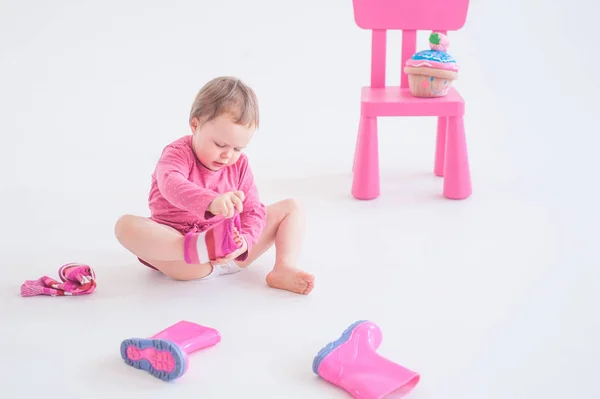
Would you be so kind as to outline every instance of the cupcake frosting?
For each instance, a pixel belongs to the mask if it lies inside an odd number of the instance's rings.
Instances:
[[[446,36],[440,33],[435,32],[430,35],[430,49],[417,52],[406,62],[406,66],[411,67],[425,67],[459,72],[459,67],[453,56],[446,52],[449,42]]]

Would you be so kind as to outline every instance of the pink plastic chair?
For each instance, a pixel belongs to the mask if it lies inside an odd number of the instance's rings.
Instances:
[[[417,51],[416,42],[417,30],[437,31],[446,34],[451,30],[458,30],[464,26],[470,0],[353,0],[355,22],[360,28],[372,30],[371,81],[370,86],[362,88],[360,121],[354,160],[352,194],[356,199],[367,200],[377,198],[380,194],[377,117],[434,116],[438,117],[434,172],[437,176],[444,177],[443,194],[448,199],[465,199],[471,195],[472,189],[463,118],[464,112],[464,100],[455,88],[451,88],[446,97],[428,98],[418,98],[411,95],[408,86],[408,77],[403,70],[405,62]],[[399,87],[386,86],[386,30],[402,30],[401,82]]]

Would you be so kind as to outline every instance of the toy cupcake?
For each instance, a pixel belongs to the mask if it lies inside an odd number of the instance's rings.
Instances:
[[[411,58],[407,60],[404,71],[408,75],[409,87],[412,94],[417,97],[439,97],[446,96],[454,80],[458,78],[458,74],[459,68],[455,60],[447,51],[449,45],[449,41],[446,35],[434,31],[429,37],[430,49],[417,52]]]

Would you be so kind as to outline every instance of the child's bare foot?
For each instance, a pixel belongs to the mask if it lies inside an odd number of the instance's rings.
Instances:
[[[300,294],[308,295],[312,290],[314,286],[314,276],[308,273],[295,268],[287,267],[275,267],[266,277],[266,282],[270,287],[289,291]]]
[[[233,230],[234,235],[233,237],[234,241],[238,247],[242,247],[243,243],[243,240],[241,234],[240,234],[238,229],[234,225]]]

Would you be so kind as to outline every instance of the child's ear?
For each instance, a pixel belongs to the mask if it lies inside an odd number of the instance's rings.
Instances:
[[[196,131],[199,125],[199,123],[198,118],[194,117],[190,122],[190,127],[193,135]]]

